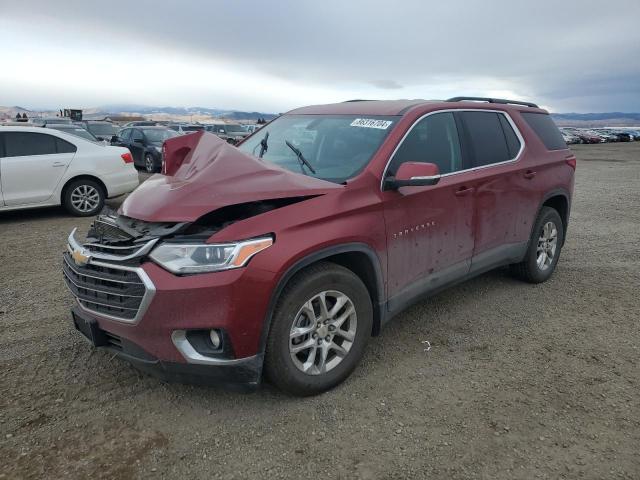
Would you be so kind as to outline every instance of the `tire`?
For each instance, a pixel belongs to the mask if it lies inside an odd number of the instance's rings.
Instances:
[[[295,275],[286,286],[277,302],[267,342],[264,365],[266,377],[281,390],[297,396],[308,396],[318,394],[334,387],[346,379],[356,367],[363,355],[368,339],[371,335],[373,318],[372,302],[368,290],[360,279],[351,271],[334,263],[323,262],[309,267]],[[332,321],[323,316],[320,306],[324,297],[326,309],[331,315],[331,309],[339,302],[345,302],[334,313]],[[307,329],[307,333],[290,338],[294,328],[301,333]],[[310,304],[313,310],[302,308]],[[309,343],[314,346],[305,348]],[[342,318],[344,323],[338,324]]]
[[[511,265],[511,269],[515,276],[528,283],[542,283],[550,278],[556,267],[564,240],[564,227],[560,216],[556,210],[550,207],[542,207],[534,226],[525,257],[521,263]],[[547,238],[555,238],[555,242],[543,240]],[[555,228],[555,235],[552,233]]]
[[[158,170],[155,160],[152,154],[148,152],[144,154],[144,168],[147,173],[156,173]]]
[[[65,188],[63,198],[63,205],[68,212],[75,216],[83,217],[96,215],[101,211],[104,205],[106,195],[102,186],[95,181],[90,179],[80,179],[72,182]]]

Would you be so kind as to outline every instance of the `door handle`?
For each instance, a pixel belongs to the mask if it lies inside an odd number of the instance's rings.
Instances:
[[[458,196],[464,196],[471,193],[475,190],[473,187],[463,187],[465,186],[461,187],[457,190],[455,191],[455,195]]]
[[[55,162],[51,165],[54,167],[66,167],[67,165],[66,163],[60,162]]]
[[[523,175],[525,179],[532,179],[536,176],[536,172],[532,170],[527,170]]]

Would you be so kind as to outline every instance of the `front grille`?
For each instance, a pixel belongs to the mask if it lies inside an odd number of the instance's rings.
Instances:
[[[96,243],[85,243],[83,246],[86,250],[92,253],[103,253],[113,255],[123,256],[127,256],[134,255],[143,245],[136,244],[127,246],[114,246]]]
[[[67,285],[80,304],[87,310],[98,314],[128,321],[135,321],[147,293],[145,284],[137,272],[133,270],[126,270],[115,265],[111,266],[99,265],[90,263],[79,267],[73,260],[69,252],[64,252],[63,272]]]
[[[108,238],[112,241],[123,241],[125,242],[130,241],[134,238],[115,224],[115,219],[111,217],[104,217],[104,219],[98,217],[94,222],[92,226],[92,233],[99,238]]]

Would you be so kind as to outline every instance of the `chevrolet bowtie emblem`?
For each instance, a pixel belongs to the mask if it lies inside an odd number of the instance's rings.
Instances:
[[[84,266],[85,265],[89,262],[90,256],[83,250],[74,249],[71,256],[76,264],[76,265],[80,266]]]

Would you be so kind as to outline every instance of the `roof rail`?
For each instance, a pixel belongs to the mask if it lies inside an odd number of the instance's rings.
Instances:
[[[529,102],[503,99],[484,97],[472,97],[460,96],[458,97],[453,97],[446,100],[448,102],[471,101],[479,101],[498,104],[509,104],[520,105],[529,107],[534,108],[539,108],[539,105]]]
[[[362,99],[351,99],[353,100],[348,100],[341,103],[363,102],[366,101],[374,101],[376,100]]]

